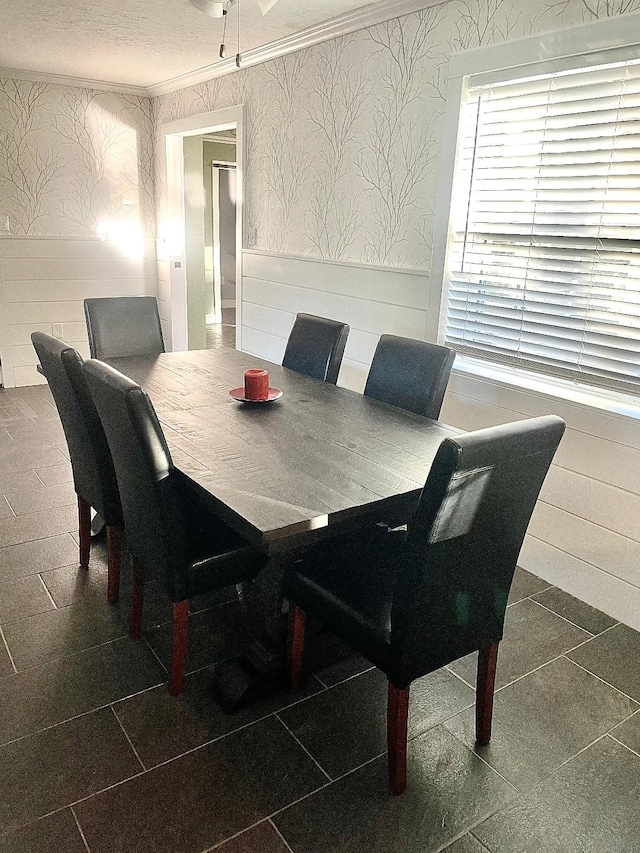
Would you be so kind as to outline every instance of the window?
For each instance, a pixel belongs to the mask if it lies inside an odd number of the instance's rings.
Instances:
[[[451,203],[451,230],[446,269],[445,342],[462,353],[596,385],[606,385],[636,393],[640,392],[640,62],[636,59],[469,87],[462,109]]]

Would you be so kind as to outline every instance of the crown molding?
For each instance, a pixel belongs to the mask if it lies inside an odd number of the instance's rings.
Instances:
[[[317,44],[350,33],[433,6],[441,5],[452,0],[378,0],[369,5],[313,26],[292,35],[242,53],[242,68],[253,66]],[[175,77],[147,87],[147,94],[152,98],[205,82],[238,71],[233,57]]]
[[[242,68],[253,66],[296,51],[310,47],[325,41],[379,24],[383,22],[431,7],[444,4],[453,0],[377,0],[371,4],[344,14],[268,44],[242,53]],[[234,58],[223,60],[146,87],[129,85],[56,74],[0,67],[0,77],[128,94],[144,97],[155,97],[205,82],[237,71]]]
[[[95,80],[64,75],[59,75],[43,72],[27,71],[19,69],[0,67],[0,77],[12,79],[40,82],[61,86],[66,86],[78,88],[95,89],[101,91],[123,93],[143,97],[149,97],[149,91],[144,87],[114,83],[107,81]]]

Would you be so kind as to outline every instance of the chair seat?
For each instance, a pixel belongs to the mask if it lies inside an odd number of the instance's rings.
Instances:
[[[312,549],[286,573],[284,580],[284,595],[304,610],[308,610],[327,624],[329,628],[385,672],[389,666],[391,631],[391,609],[397,573],[402,565],[402,559],[394,559],[402,552],[407,535],[405,531],[368,532],[361,536],[353,535],[335,542],[324,543]]]

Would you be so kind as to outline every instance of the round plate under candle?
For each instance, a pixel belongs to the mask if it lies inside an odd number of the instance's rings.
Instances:
[[[233,399],[239,402],[260,404],[273,402],[279,399],[283,396],[283,391],[269,386],[268,393],[268,398],[259,400],[249,399],[245,397],[245,391],[244,387],[239,387],[231,390],[229,393]]]

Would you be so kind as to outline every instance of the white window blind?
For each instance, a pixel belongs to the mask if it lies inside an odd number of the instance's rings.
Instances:
[[[452,207],[453,235],[449,250],[445,341],[457,350],[491,361],[500,361],[593,384],[604,384],[640,393],[640,63],[627,62],[473,88],[463,108]]]

